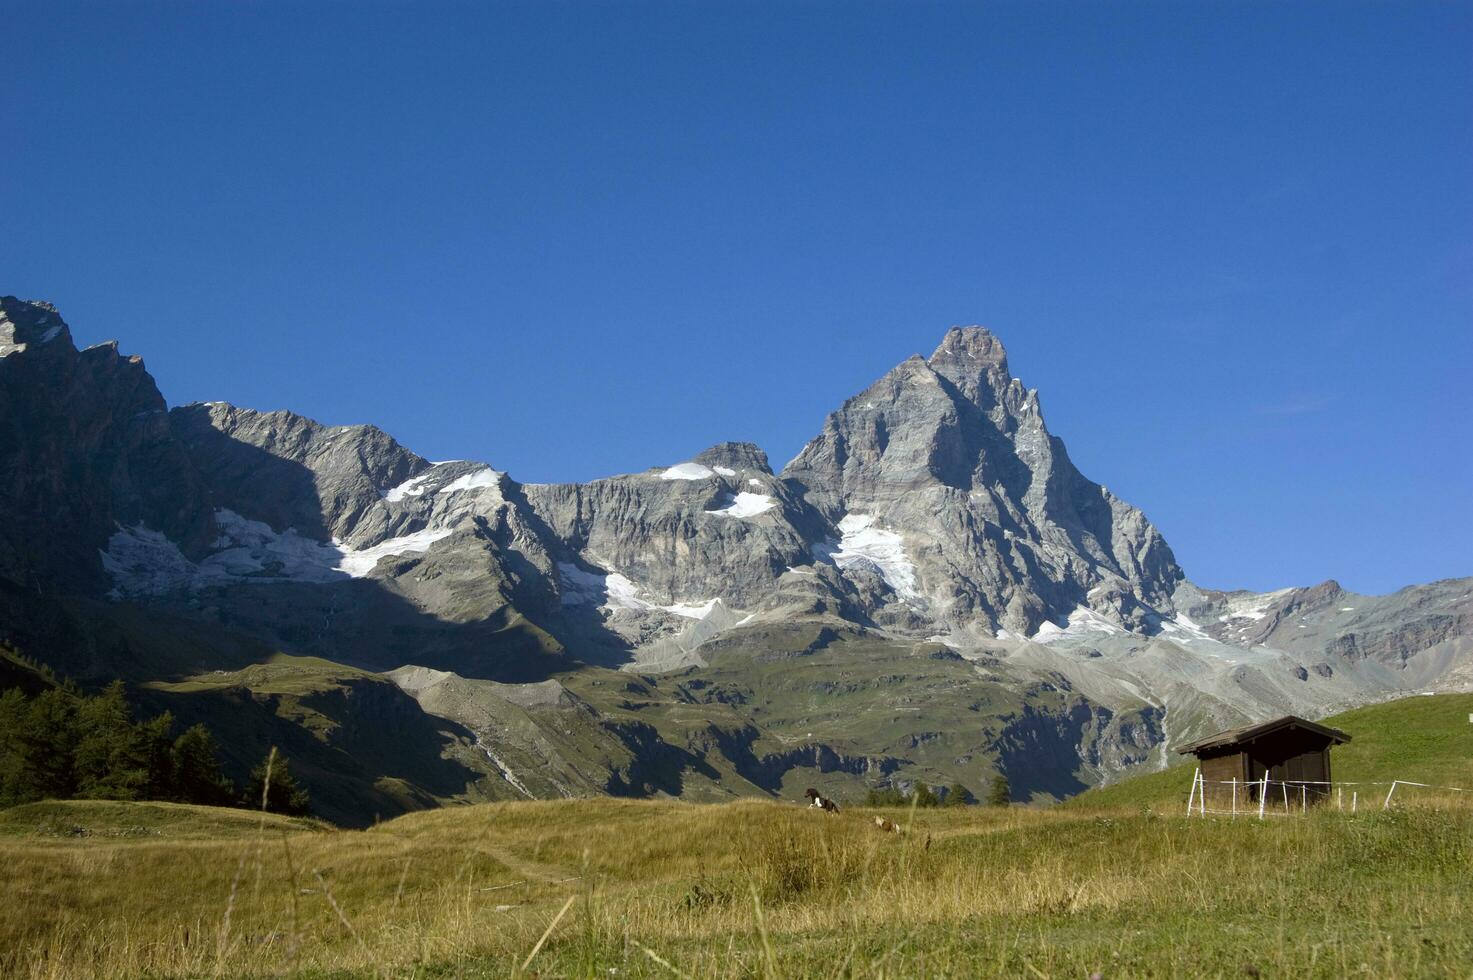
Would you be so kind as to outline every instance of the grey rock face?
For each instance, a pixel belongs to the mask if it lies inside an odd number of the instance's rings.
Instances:
[[[977,635],[999,629],[1030,636],[1046,621],[1063,622],[1078,606],[1090,607],[1120,625],[1143,626],[1151,614],[1171,613],[1171,592],[1183,576],[1165,542],[1143,515],[1076,471],[1061,442],[1046,431],[1037,395],[1010,375],[1003,346],[987,329],[971,327],[951,329],[930,359],[910,358],[829,417],[822,431],[783,471],[782,477],[836,526],[851,514],[871,517],[873,527],[899,532],[918,579],[918,603],[931,623]]]
[[[278,530],[292,528],[314,538],[347,538],[361,519],[390,489],[429,467],[428,462],[408,451],[376,427],[366,425],[329,427],[287,411],[260,412],[219,403],[178,407],[169,414],[169,424],[213,489],[217,505],[265,522]]]
[[[121,357],[114,342],[78,352],[64,322],[52,306],[0,296],[0,515],[0,573],[30,591],[64,590],[90,592],[107,588],[96,553],[118,526],[144,523],[189,548],[202,547],[212,535],[206,491],[188,456],[169,431],[165,403],[139,357]]]
[[[809,562],[809,542],[797,527],[807,516],[804,503],[772,475],[760,450],[728,444],[701,453],[696,459],[643,473],[606,479],[579,485],[528,485],[523,488],[530,509],[560,543],[585,566],[626,577],[637,589],[637,598],[657,605],[700,604],[715,599],[746,609],[763,602],[787,566]]]

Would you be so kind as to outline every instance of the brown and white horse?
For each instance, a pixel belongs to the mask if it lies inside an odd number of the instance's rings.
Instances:
[[[836,814],[840,812],[839,807],[835,801],[821,796],[816,789],[809,788],[805,791],[805,795],[808,799],[810,808],[818,808],[830,813]]]

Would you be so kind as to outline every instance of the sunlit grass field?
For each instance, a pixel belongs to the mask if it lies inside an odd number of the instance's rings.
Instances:
[[[411,814],[363,831],[339,830],[318,821],[176,804],[81,801],[36,803],[0,813],[0,977],[310,976],[477,977],[974,977],[1473,977],[1473,795],[1410,791],[1384,812],[1378,798],[1355,816],[1332,807],[1268,819],[1184,816],[1190,767],[1144,776],[1053,808],[846,809],[837,817],[772,799],[719,804],[599,799],[462,806]],[[1473,695],[1451,695],[1376,705],[1330,719],[1355,737],[1335,754],[1336,779],[1424,778],[1430,782],[1473,784]],[[906,827],[904,834],[883,833],[872,821],[880,813]]]
[[[40,804],[0,813],[0,975],[25,977],[212,976],[851,976],[1446,976],[1473,976],[1473,809],[1441,804],[1346,815],[1331,810],[1264,822],[1125,810],[965,808],[886,812],[909,830],[886,835],[858,808],[833,816],[774,801],[713,805],[601,799],[461,807],[408,815],[366,831],[334,831],[308,822],[199,808],[86,803]]]

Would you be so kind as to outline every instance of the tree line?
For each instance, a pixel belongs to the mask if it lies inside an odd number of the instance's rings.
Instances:
[[[310,807],[307,792],[295,782],[285,759],[278,756],[254,768],[243,791],[221,771],[215,737],[202,723],[174,736],[175,721],[169,712],[137,721],[121,681],[116,681],[90,696],[68,681],[29,697],[17,687],[0,693],[0,808],[45,799],[155,800],[222,806],[240,806],[290,814],[306,814]]]
[[[910,793],[906,793],[895,787],[869,788],[865,801],[865,806],[887,806],[946,807],[968,805],[974,797],[961,783],[955,783],[948,787],[944,797],[939,795],[926,783],[918,781]],[[991,806],[1008,806],[1011,801],[1011,791],[1005,775],[1000,773],[991,780],[986,803]]]

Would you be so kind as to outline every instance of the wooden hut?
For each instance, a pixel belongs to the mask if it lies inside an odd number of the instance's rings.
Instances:
[[[1290,715],[1269,721],[1224,731],[1178,749],[1179,754],[1193,754],[1199,760],[1206,806],[1215,809],[1256,804],[1267,772],[1270,805],[1282,800],[1301,806],[1320,801],[1329,795],[1331,776],[1330,748],[1350,740],[1349,734]]]

